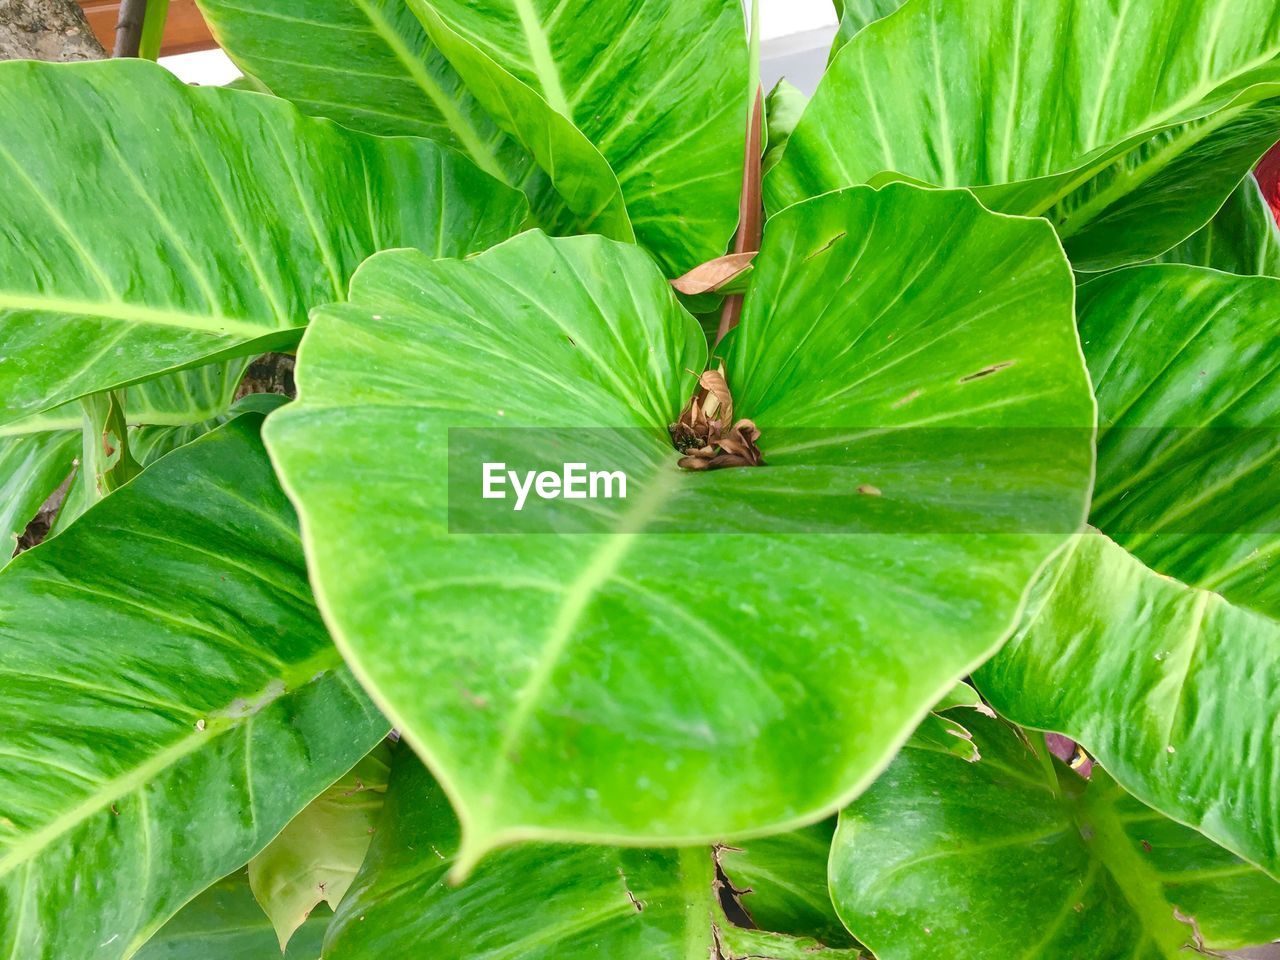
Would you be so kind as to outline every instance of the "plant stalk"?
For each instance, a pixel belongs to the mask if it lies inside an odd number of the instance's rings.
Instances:
[[[135,58],[139,56],[141,40],[147,13],[148,0],[121,0],[115,32],[115,43],[112,56],[116,58]]]

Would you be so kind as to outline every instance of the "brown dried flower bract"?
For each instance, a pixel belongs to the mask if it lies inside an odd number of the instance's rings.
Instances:
[[[710,370],[703,373],[699,379],[701,390],[693,396],[678,420],[668,428],[674,445],[683,455],[677,463],[681,468],[692,470],[709,470],[733,467],[761,466],[764,461],[757,444],[761,432],[752,421],[747,419],[733,420],[733,398],[723,374],[718,371]]]

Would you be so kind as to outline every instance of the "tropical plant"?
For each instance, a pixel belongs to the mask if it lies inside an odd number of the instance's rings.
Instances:
[[[1280,938],[1280,496],[1280,237],[1249,171],[1280,133],[1280,6],[1272,0],[846,0],[831,62],[812,99],[784,84],[760,97],[757,42],[737,0],[199,0],[218,40],[247,76],[236,88],[189,88],[151,62],[0,63],[0,515],[17,548],[0,579],[0,954],[22,960],[438,957],[463,959],[1181,958]],[[297,397],[250,392],[242,377],[252,357],[297,352]],[[615,495],[569,498],[574,463],[619,486]],[[524,484],[519,509],[490,491],[494,484]]]

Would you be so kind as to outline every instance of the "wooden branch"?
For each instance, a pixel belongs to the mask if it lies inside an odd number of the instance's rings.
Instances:
[[[138,57],[147,8],[147,0],[122,0],[119,11],[116,27],[113,57]]]
[[[73,0],[0,0],[0,60],[15,59],[32,59],[59,62],[105,59],[107,54],[90,29],[80,8]]]

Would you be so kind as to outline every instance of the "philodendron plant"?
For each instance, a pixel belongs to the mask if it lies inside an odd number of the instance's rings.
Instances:
[[[735,0],[198,0],[219,42],[247,76],[236,88],[189,88],[150,62],[0,63],[0,513],[9,542],[0,574],[0,955],[22,960],[436,959],[447,960],[853,960],[1171,960],[1280,939],[1280,237],[1249,170],[1280,134],[1280,5],[1273,0],[847,0],[828,68],[811,100],[785,83],[759,97],[758,47]],[[245,366],[264,352],[296,353],[297,396],[244,393]]]

